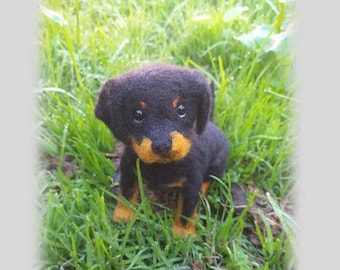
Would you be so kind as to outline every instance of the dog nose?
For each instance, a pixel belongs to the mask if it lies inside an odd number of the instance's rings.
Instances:
[[[172,138],[169,136],[162,136],[162,137],[157,139],[157,140],[152,141],[152,149],[156,154],[163,155],[167,154],[170,150],[172,146]]]

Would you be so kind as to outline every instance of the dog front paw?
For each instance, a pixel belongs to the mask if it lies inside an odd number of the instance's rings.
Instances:
[[[118,223],[125,222],[129,221],[130,220],[134,217],[134,213],[131,209],[120,203],[118,203],[114,212],[113,218],[114,222]]]
[[[175,221],[172,232],[174,236],[182,236],[187,237],[190,235],[194,235],[196,234],[196,230],[195,225],[193,222],[187,222],[184,224],[180,221],[182,220],[177,220],[179,221]]]

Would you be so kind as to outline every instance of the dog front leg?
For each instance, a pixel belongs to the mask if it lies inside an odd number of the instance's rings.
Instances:
[[[196,234],[196,230],[195,221],[197,214],[198,205],[199,201],[199,194],[201,190],[201,185],[192,185],[190,186],[186,183],[183,187],[178,199],[178,204],[176,212],[174,221],[173,234],[176,235],[182,235],[186,237],[189,235],[193,235]]]
[[[121,177],[120,184],[121,196],[130,202],[133,206],[136,205],[138,199],[139,191],[137,179],[135,175],[132,170],[132,167],[128,166],[128,164],[123,164],[125,163],[122,159],[121,168]],[[113,219],[116,223],[125,222],[132,219],[134,215],[134,211],[125,204],[119,199],[117,205],[114,211]]]
[[[195,219],[196,219],[199,200],[199,193],[201,193],[203,197],[205,196],[211,181],[205,181],[201,184],[200,188],[196,187],[186,188],[184,187],[183,191],[179,195],[178,204],[175,217],[173,231],[173,235],[182,235],[186,237],[189,235],[194,235],[196,232]]]

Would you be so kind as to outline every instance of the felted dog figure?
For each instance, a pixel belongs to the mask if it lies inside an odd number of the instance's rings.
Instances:
[[[149,187],[175,187],[180,189],[176,214],[174,219],[173,234],[186,236],[196,234],[195,221],[200,193],[204,196],[214,176],[220,177],[226,169],[230,146],[225,134],[212,122],[213,92],[208,82],[202,73],[196,69],[186,68],[168,64],[153,64],[134,69],[116,77],[108,79],[104,84],[100,92],[98,101],[95,107],[95,116],[104,122],[111,131],[114,137],[125,144],[125,149],[120,162],[121,177],[120,182],[121,195],[134,205],[137,203],[139,191],[136,173],[136,159],[140,158],[140,169],[143,180]],[[134,216],[134,212],[118,200],[113,216],[114,222],[128,221]]]

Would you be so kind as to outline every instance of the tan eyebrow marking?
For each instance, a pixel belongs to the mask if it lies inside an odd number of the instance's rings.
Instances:
[[[172,100],[172,105],[173,107],[177,107],[179,101],[178,98],[176,98]]]
[[[146,109],[147,106],[146,102],[142,101],[140,101],[139,104],[142,109]]]

